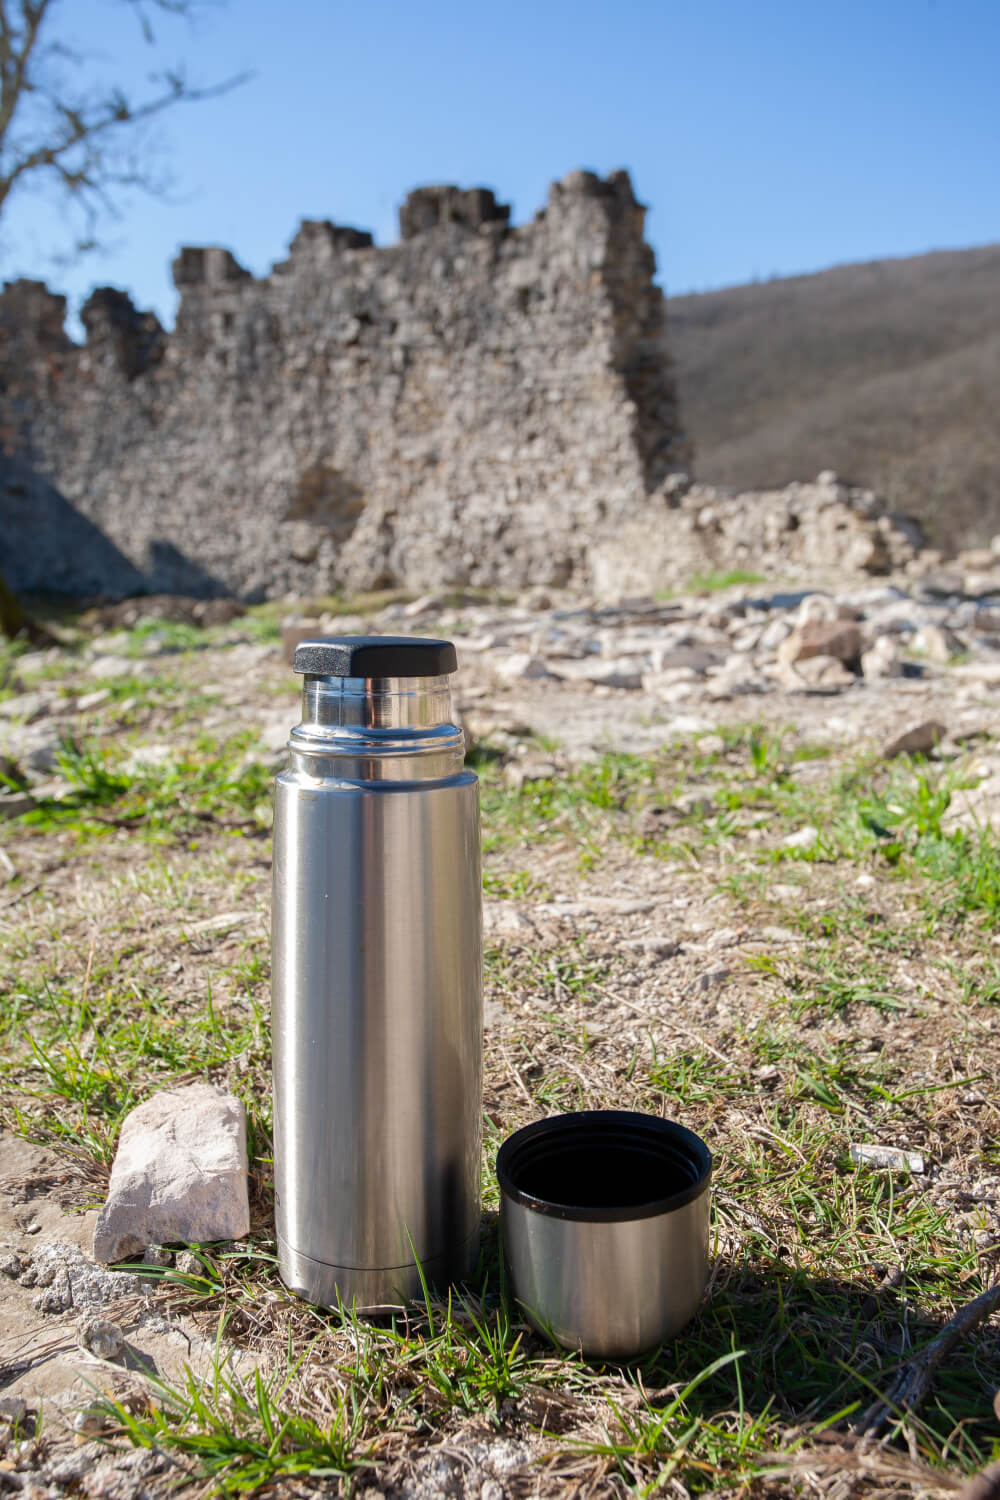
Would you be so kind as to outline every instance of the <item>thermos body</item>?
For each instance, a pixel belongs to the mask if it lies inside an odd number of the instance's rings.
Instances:
[[[337,678],[315,673],[306,675],[304,722],[292,733],[290,765],[277,779],[274,833],[272,1001],[276,1213],[280,1271],[287,1285],[319,1305],[371,1307],[399,1304],[421,1294],[421,1273],[430,1284],[468,1275],[478,1254],[482,1115],[482,987],[480,840],[477,778],[463,767],[461,731],[452,726],[446,676]]]

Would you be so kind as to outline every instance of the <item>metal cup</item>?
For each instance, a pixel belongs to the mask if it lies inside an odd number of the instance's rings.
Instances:
[[[627,1111],[587,1111],[548,1118],[523,1128],[504,1141],[497,1158],[503,1251],[515,1294],[531,1324],[561,1344],[592,1357],[622,1361],[649,1351],[676,1335],[695,1313],[707,1282],[711,1154],[697,1135],[677,1123]]]

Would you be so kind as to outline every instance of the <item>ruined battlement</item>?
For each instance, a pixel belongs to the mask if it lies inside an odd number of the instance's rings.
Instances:
[[[66,540],[66,513],[54,530],[30,519],[26,485],[39,518],[52,511],[54,493],[122,557],[121,579],[105,578],[109,563],[77,567],[79,592],[124,592],[140,576],[149,589],[259,596],[381,586],[510,585],[585,579],[589,543],[636,514],[651,491],[686,458],[664,343],[664,306],[644,232],[644,212],[624,171],[604,179],[580,170],[551,186],[547,204],[530,223],[512,228],[509,210],[486,188],[428,187],[411,193],[400,209],[401,241],[383,249],[363,230],[304,220],[284,260],[258,279],[224,247],[184,247],[172,265],[181,300],[173,332],[114,288],[95,291],[81,311],[87,342],[75,346],[64,333],[65,300],[36,282],[9,282],[0,294],[0,436],[19,473],[13,500],[0,479],[0,566],[16,589],[45,588],[47,574],[69,579],[74,568],[50,560]],[[18,545],[15,523],[32,529],[33,546]]]

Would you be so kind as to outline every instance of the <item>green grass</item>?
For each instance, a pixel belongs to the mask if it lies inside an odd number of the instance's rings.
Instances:
[[[190,1476],[208,1483],[213,1493],[242,1494],[272,1485],[275,1480],[305,1477],[326,1481],[344,1479],[365,1465],[368,1455],[360,1442],[363,1408],[355,1393],[337,1393],[322,1421],[294,1409],[302,1400],[296,1382],[304,1359],[265,1377],[259,1370],[244,1378],[229,1369],[220,1350],[207,1382],[188,1372],[183,1386],[173,1386],[152,1377],[148,1382],[154,1397],[145,1413],[137,1414],[121,1403],[105,1400],[100,1407],[135,1447],[170,1453]]]
[[[179,1006],[167,990],[124,983],[116,969],[92,968],[82,992],[44,979],[32,985],[16,983],[6,991],[0,1013],[1,1075],[6,1103],[0,1110],[0,1121],[29,1139],[46,1144],[62,1144],[109,1167],[123,1118],[143,1096],[193,1072],[205,1078],[222,1077],[238,1085],[237,1058],[243,1083],[266,1077],[269,1055],[265,1013],[254,993],[244,988],[241,1005],[218,1012],[209,984],[201,1003]],[[262,1094],[257,1115],[266,1131],[268,1099]]]
[[[842,1429],[993,1272],[973,1235],[996,1227],[992,1201],[937,1194],[935,1172],[953,1171],[961,1189],[1000,1166],[987,1087],[997,1064],[989,1021],[1000,996],[1000,961],[992,944],[1000,898],[1000,844],[990,829],[953,829],[949,820],[963,769],[917,759],[887,765],[760,725],[727,727],[706,751],[681,741],[644,756],[608,755],[515,790],[503,784],[501,754],[480,746],[487,896],[531,905],[598,884],[605,860],[618,883],[635,870],[667,911],[585,925],[573,941],[558,925],[486,947],[484,977],[494,1019],[486,1034],[485,1213],[481,1260],[468,1288],[427,1296],[397,1320],[379,1323],[307,1308],[277,1281],[268,1197],[271,1168],[267,950],[262,935],[221,941],[196,924],[259,894],[266,872],[270,774],[249,757],[249,737],[191,736],[164,765],[128,770],[130,746],[86,736],[65,744],[62,771],[72,790],[4,830],[14,861],[41,853],[98,885],[100,918],[39,902],[9,908],[0,1009],[0,1123],[86,1164],[88,1202],[111,1161],[125,1112],[156,1089],[195,1075],[234,1088],[248,1107],[256,1231],[239,1255],[201,1246],[198,1274],[161,1273],[156,1303],[221,1323],[212,1368],[155,1389],[149,1405],[106,1403],[109,1443],[161,1451],[200,1491],[233,1494],[295,1486],[359,1491],[472,1441],[530,1441],[535,1457],[508,1489],[608,1493],[803,1493],[792,1466],[800,1453],[824,1483],[822,1433]],[[524,1322],[497,1243],[495,1149],[515,1127],[549,1112],[579,1108],[635,1108],[680,1119],[702,1134],[715,1155],[712,1296],[680,1338],[622,1368],[556,1349]],[[909,1428],[915,1455],[932,1470],[967,1475],[996,1456],[992,1393],[1000,1381],[1000,1338],[989,1326],[955,1348]],[[731,981],[707,997],[689,983],[713,957],[685,934],[680,955],[651,957],[618,940],[705,913],[741,935],[724,953]],[[849,1146],[865,1140],[922,1150],[930,1168],[925,1178],[855,1166]],[[821,831],[812,848],[788,848],[784,839],[807,824]],[[149,704],[169,715],[181,690],[156,687]],[[259,1360],[259,1372],[233,1362],[233,1346]],[[129,866],[104,857],[134,839]],[[685,794],[706,804],[694,811],[673,806]],[[891,1477],[885,1493],[911,1492]]]
[[[211,827],[254,834],[270,827],[273,773],[260,763],[246,758],[247,749],[253,744],[253,734],[243,734],[222,745],[207,735],[163,764],[139,764],[129,771],[127,756],[93,742],[67,737],[57,758],[58,770],[69,786],[68,794],[39,799],[35,807],[21,817],[24,826],[42,831],[68,827],[81,834],[96,835],[117,829],[131,829],[149,838],[183,839]]]
[[[724,572],[713,572],[694,575],[688,582],[687,588],[690,592],[701,593],[720,592],[735,586],[753,586],[766,583],[766,576],[753,571],[741,569],[735,569]]]
[[[646,807],[668,807],[695,777],[705,782],[705,798],[716,810],[675,814],[653,843],[636,844],[667,859],[691,863],[713,847],[734,851],[748,829],[765,829],[769,835],[752,855],[752,864],[862,862],[882,872],[924,882],[937,921],[978,913],[994,922],[1000,915],[1000,840],[990,828],[946,829],[943,822],[962,777],[918,759],[886,768],[881,762],[860,762],[819,782],[801,782],[796,771],[828,757],[828,747],[809,744],[787,746],[784,737],[753,726],[729,733],[726,751],[703,756],[694,747],[671,747],[645,757],[613,754],[514,790],[504,787],[497,763],[481,752],[478,764],[482,785],[484,848],[487,854],[569,836],[577,844],[582,867],[596,867],[609,838],[634,839],[634,820]],[[816,843],[806,847],[786,847],[784,837],[810,824],[820,830]]]

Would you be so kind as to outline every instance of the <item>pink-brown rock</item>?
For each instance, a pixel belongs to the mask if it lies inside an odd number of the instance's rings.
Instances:
[[[902,754],[926,754],[936,747],[945,737],[947,733],[946,727],[938,721],[928,720],[912,726],[888,743],[883,750],[883,758],[890,759]]]
[[[808,619],[798,626],[778,647],[778,660],[783,663],[794,663],[816,656],[833,657],[846,664],[853,664],[859,660],[863,644],[861,631],[857,623],[836,619]]]
[[[207,1084],[201,1083],[159,1092],[133,1110],[125,1120],[112,1171],[107,1200],[99,1215],[94,1237],[94,1257],[108,1264],[143,1252],[149,1244],[200,1243],[239,1238],[249,1233],[248,1174],[245,1111],[239,1100]]]

